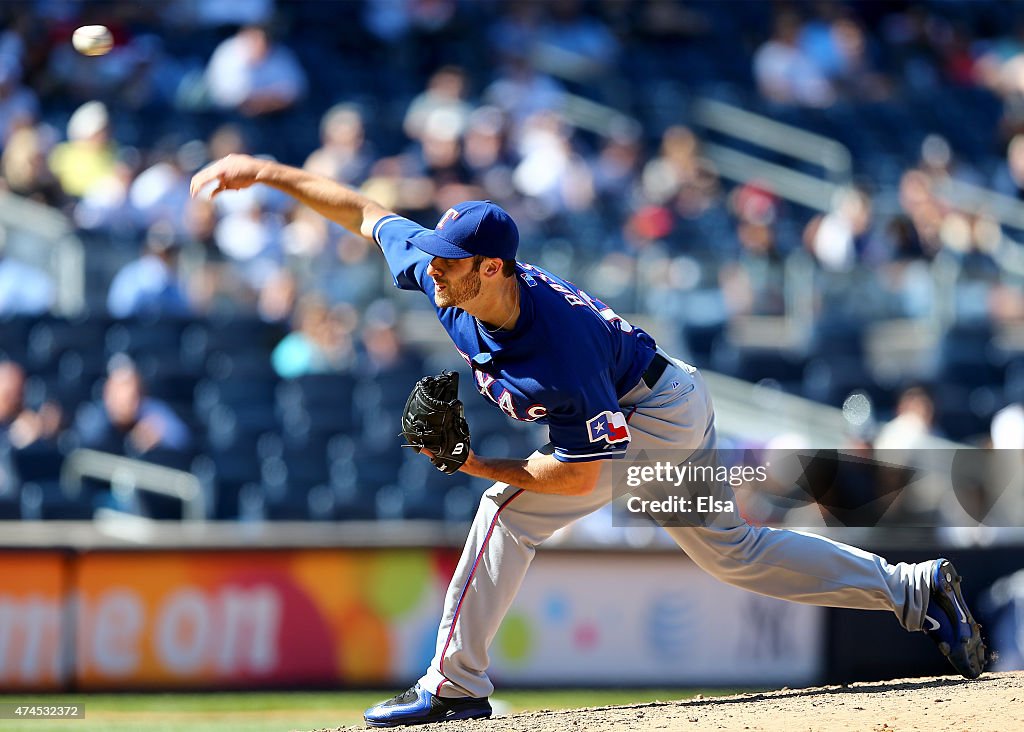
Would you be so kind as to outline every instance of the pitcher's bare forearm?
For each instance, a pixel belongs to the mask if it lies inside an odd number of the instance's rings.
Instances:
[[[276,163],[269,163],[257,176],[256,181],[282,191],[323,216],[339,224],[350,231],[372,239],[373,224],[391,212],[360,193],[334,181],[301,169]]]
[[[508,484],[533,492],[556,495],[584,495],[590,493],[595,487],[601,467],[601,462],[563,463],[549,455],[536,454],[524,459],[488,458],[479,456],[472,452],[460,471],[474,476]]]
[[[234,154],[222,158],[196,173],[191,182],[191,195],[195,196],[213,182],[217,184],[210,192],[211,199],[224,190],[241,190],[257,183],[268,185],[284,192],[323,216],[354,233],[371,239],[374,223],[391,212],[365,196],[337,182],[298,168],[241,154]]]

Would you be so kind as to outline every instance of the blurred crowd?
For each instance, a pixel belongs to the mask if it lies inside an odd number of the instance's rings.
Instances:
[[[87,245],[87,314],[108,319],[254,317],[281,333],[267,355],[277,377],[369,371],[410,351],[397,325],[403,312],[425,307],[416,297],[396,300],[375,247],[265,187],[190,201],[189,176],[208,162],[235,151],[271,156],[361,189],[384,205],[427,225],[460,199],[492,198],[514,214],[523,236],[522,258],[571,275],[619,310],[648,314],[697,363],[727,370],[744,356],[730,340],[729,324],[741,317],[790,315],[795,292],[805,292],[818,322],[841,322],[861,339],[867,324],[885,319],[930,319],[951,301],[943,328],[992,328],[1024,319],[1023,269],[1011,267],[1018,233],[990,212],[960,207],[947,195],[950,182],[981,186],[1024,201],[1024,20],[1001,2],[744,2],[585,0],[365,0],[361,2],[156,0],[152,2],[39,0],[0,6],[0,186],[66,213]],[[767,183],[726,181],[705,150],[710,135],[691,116],[697,97],[717,98],[840,140],[854,152],[854,177],[824,213],[784,200]],[[25,368],[11,361],[2,365],[6,429],[14,445],[73,429],[78,444],[102,444],[115,434],[145,448],[203,442],[146,390],[131,363],[113,363],[93,406],[62,417],[53,403],[26,410],[16,396]],[[4,254],[0,242],[0,316],[40,316],[55,302],[51,275]],[[791,378],[775,376],[777,385],[838,404],[867,374],[864,349],[837,388],[820,391],[812,340]],[[80,57],[68,43],[73,28],[86,23],[103,23],[113,30],[116,48],[104,57]],[[989,418],[1020,398],[1002,380],[976,414],[970,437],[986,432]],[[900,383],[865,384],[885,420],[905,413]],[[1005,381],[1013,354],[989,364]],[[941,367],[914,375],[941,380]]]

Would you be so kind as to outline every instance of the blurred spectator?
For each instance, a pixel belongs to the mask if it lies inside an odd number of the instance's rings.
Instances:
[[[834,89],[815,61],[801,50],[799,43],[801,24],[800,17],[788,9],[777,14],[773,36],[755,52],[753,64],[754,75],[761,95],[767,100],[781,104],[792,104],[811,107],[829,107],[835,100]]]
[[[362,343],[366,353],[359,366],[365,375],[372,377],[391,372],[403,370],[422,371],[423,367],[419,355],[411,351],[402,339],[397,328],[397,314],[391,302],[380,300],[367,307],[362,332]]]
[[[11,135],[17,129],[35,122],[39,113],[39,103],[34,91],[19,84],[20,70],[15,61],[0,57],[0,149],[7,145]]]
[[[92,185],[83,195],[73,209],[73,217],[77,225],[83,229],[103,232],[126,239],[136,240],[140,233],[135,214],[129,202],[129,192],[136,171],[131,158],[117,160],[111,173]]]
[[[608,75],[614,72],[620,49],[617,40],[604,23],[586,14],[582,0],[555,0],[548,5],[550,16],[540,27],[533,55],[540,68],[548,72],[576,82],[597,84],[604,87],[609,81]]]
[[[411,23],[411,12],[410,3],[390,0],[367,0],[362,6],[363,24],[369,32],[378,39],[387,43],[397,43],[407,34]]]
[[[948,180],[953,179],[980,185],[984,182],[973,166],[956,156],[947,139],[941,135],[932,133],[927,135],[922,142],[918,169],[925,173],[933,183],[940,184]]]
[[[320,263],[312,262],[314,268],[308,279],[333,302],[350,304],[360,309],[369,304],[381,291],[380,284],[384,278],[384,264],[375,245],[364,238],[342,231],[336,238],[334,249],[326,252]],[[323,262],[327,257],[334,261]]]
[[[868,248],[868,239],[871,233],[872,211],[871,199],[862,189],[847,189],[836,193],[832,212],[813,218],[806,227],[804,234],[805,244],[823,269],[837,272],[848,271],[862,260]]]
[[[928,93],[936,89],[941,82],[940,70],[941,64],[939,39],[947,37],[950,32],[948,24],[942,18],[930,13],[926,5],[912,4],[903,11],[887,13],[882,25],[880,41],[884,46],[902,83],[913,90]]]
[[[309,155],[304,166],[308,170],[340,182],[352,185],[359,185],[364,181],[376,156],[372,145],[366,140],[362,115],[356,106],[347,104],[338,104],[328,110],[321,119],[320,132],[321,147]]]
[[[565,87],[548,75],[538,71],[530,59],[522,51],[509,55],[505,58],[498,76],[485,90],[484,98],[488,103],[501,109],[510,120],[513,134],[517,133],[522,124],[528,119],[539,113],[559,111],[563,105],[565,96]]]
[[[966,27],[959,23],[954,23],[941,46],[945,76],[952,83],[959,86],[970,86],[975,84],[978,79],[975,55],[972,46],[974,39]]]
[[[305,374],[322,373],[345,370],[352,367],[355,355],[352,339],[352,332],[358,319],[353,308],[340,306],[332,310],[318,295],[305,295],[297,305],[294,330],[282,339],[274,349],[271,358],[274,369],[281,378],[294,378]]]
[[[489,28],[488,41],[499,57],[505,58],[514,57],[527,58],[533,49],[546,9],[541,3],[525,2],[504,3],[501,14]]]
[[[105,178],[113,174],[116,163],[116,149],[110,138],[109,116],[105,105],[98,101],[91,101],[82,105],[72,114],[67,127],[68,141],[58,144],[50,155],[49,162],[64,191],[71,196],[80,197]]]
[[[185,222],[181,214],[189,204],[189,183],[187,175],[193,173],[198,167],[194,158],[196,148],[190,143],[181,147],[176,153],[164,152],[155,163],[135,176],[129,189],[128,198],[140,228],[147,228],[159,221],[171,222],[179,234],[185,233]],[[198,140],[195,144],[202,148]]]
[[[915,237],[920,244],[920,247],[928,259],[932,259],[942,246],[939,234],[942,222],[947,209],[935,194],[933,188],[933,183],[926,174],[919,170],[914,169],[904,173],[899,182],[899,200],[902,208],[913,227]]]
[[[462,123],[457,123],[451,111],[438,109],[428,114],[417,142],[404,157],[406,164],[412,166],[410,172],[430,179],[436,188],[447,184],[468,182],[470,174],[461,157],[461,143],[459,131]]]
[[[591,170],[584,159],[573,149],[570,128],[560,117],[551,113],[539,113],[525,122],[518,146],[521,159],[513,174],[513,182],[518,192],[538,200],[550,214],[562,211],[584,211],[593,204],[595,194]]]
[[[152,225],[147,232],[145,248],[140,258],[126,265],[115,277],[111,285],[107,302],[108,312],[117,319],[137,316],[186,316],[192,311],[176,271],[181,243],[169,222],[162,221]]]
[[[465,167],[474,182],[482,186],[498,198],[506,198],[511,192],[511,161],[506,142],[505,116],[497,107],[484,106],[475,110],[469,120],[462,148],[462,159]]]
[[[724,267],[722,271],[722,286],[730,311],[734,314],[779,316],[785,313],[785,282],[784,259],[777,245],[775,226],[778,218],[779,201],[771,192],[760,185],[749,183],[733,191],[730,197],[730,206],[736,218],[736,235],[741,247],[740,255],[735,262]]]
[[[216,28],[245,25],[262,25],[271,22],[274,10],[274,0],[234,0],[225,3],[211,2],[207,0],[170,0],[164,12],[164,16],[168,22],[180,23],[184,22],[197,24],[201,27]]]
[[[466,99],[467,93],[467,80],[464,70],[456,66],[445,66],[434,73],[428,81],[427,88],[413,99],[406,112],[403,124],[403,129],[408,137],[415,140],[423,137],[429,119],[443,119],[448,127],[446,131],[453,139],[461,136],[473,107]]]
[[[944,247],[943,255],[955,265],[955,286],[952,293],[946,293],[947,301],[954,304],[956,318],[966,321],[983,321],[989,319],[993,288],[999,284],[1001,279],[1001,268],[994,255],[1002,244],[1003,236],[999,225],[985,217],[964,215],[953,211],[945,217],[939,234]]]
[[[680,126],[671,126],[663,132],[659,154],[644,165],[641,177],[641,186],[644,198],[652,203],[672,205],[677,214],[686,219],[700,218],[712,208],[723,209],[722,196],[717,173],[712,163],[701,154],[700,141],[690,129]],[[731,254],[722,250],[722,242],[714,242],[713,247],[725,258]]]
[[[298,206],[290,214],[290,219],[281,232],[282,247],[287,256],[305,261],[309,261],[317,257],[328,248],[329,240],[332,233],[338,233],[332,230],[338,227],[317,214],[309,208]]]
[[[241,272],[236,271],[233,263],[218,247],[216,237],[218,221],[216,203],[200,198],[188,201],[183,219],[186,231],[181,270],[183,279],[187,282],[189,299],[195,310],[201,313],[208,313],[219,310],[234,311],[241,305],[249,304],[253,298],[251,288],[243,281]]]
[[[216,128],[208,139],[208,158],[213,161],[231,154],[248,152],[248,145],[243,131],[237,124],[225,123]]]
[[[39,440],[49,440],[55,438],[61,425],[62,414],[58,405],[48,401],[42,404],[38,410],[33,410],[26,407],[24,400],[26,376],[22,367],[11,361],[0,362],[0,435],[4,436],[12,447],[23,448]]]
[[[53,145],[55,136],[49,127],[42,125],[23,125],[15,129],[7,140],[0,161],[0,172],[9,189],[16,194],[53,207],[60,207],[64,201],[64,194],[60,184],[47,164],[47,156]]]
[[[0,64],[16,67],[20,70],[24,67],[27,40],[32,36],[34,18],[32,12],[26,12],[26,9],[17,9],[4,18],[6,27],[0,34]]]
[[[1024,134],[1018,134],[1013,137],[1007,147],[1005,162],[1001,166],[995,177],[994,188],[1001,193],[1015,198],[1024,201]]]
[[[608,136],[603,140],[600,152],[593,164],[595,190],[606,202],[609,206],[621,206],[620,215],[628,210],[639,175],[642,161],[642,150],[639,131],[625,126],[610,131]]]
[[[831,2],[820,2],[816,5],[819,20],[813,20],[804,26],[800,44],[807,55],[818,66],[833,85],[839,95],[856,99],[876,100],[888,95],[889,81],[874,70],[868,53],[867,40],[864,29],[848,12],[842,4]]]
[[[295,307],[298,289],[295,277],[286,269],[282,268],[268,278],[260,290],[257,305],[257,311],[260,318],[265,322],[273,324],[284,324],[292,317]]]
[[[901,214],[892,217],[887,224],[884,237],[885,245],[885,250],[889,259],[894,262],[904,262],[927,259],[928,255],[924,249],[912,222],[907,216]]]
[[[188,428],[167,404],[157,399],[147,396],[142,378],[134,364],[126,356],[118,356],[112,359],[104,385],[101,403],[86,404],[79,410],[74,427],[78,443],[82,447],[123,454],[144,454],[156,448],[183,451],[190,447],[191,436]]]
[[[836,25],[843,21],[844,6],[830,2],[816,2],[813,6],[813,16],[801,25],[798,37],[798,44],[801,51],[823,74],[831,79],[841,76],[848,63],[847,55],[840,45],[840,34],[836,32]]]
[[[421,0],[397,2],[393,0],[369,0],[363,3],[363,25],[375,37],[389,46],[402,46],[403,43],[428,61],[427,66],[436,66],[438,48],[444,47],[446,40],[452,40],[448,32],[456,18],[457,10],[456,0]],[[414,64],[417,59],[409,61]]]
[[[925,448],[929,438],[939,436],[934,420],[935,406],[930,394],[923,387],[915,386],[907,389],[900,395],[896,409],[896,414],[893,419],[881,427],[875,440],[875,450],[911,450]]]
[[[1001,97],[1004,102],[1012,131],[1019,132],[1024,113],[1024,21],[1018,20],[1011,33],[991,39],[987,50],[977,60],[973,69],[975,79]]]
[[[221,218],[214,231],[214,238],[221,255],[227,259],[233,271],[246,286],[255,293],[267,278],[282,265],[282,235],[283,223],[280,216],[265,210],[255,196],[237,196],[237,201],[231,205],[234,209]],[[221,195],[217,201],[230,197]]]
[[[1019,451],[1024,450],[1024,404],[1018,401],[1010,404],[997,412],[993,417],[990,428],[991,447],[998,450],[1012,450]]]
[[[283,45],[271,41],[267,29],[261,26],[244,26],[233,36],[222,42],[213,53],[206,70],[206,81],[212,102],[219,107],[237,110],[247,116],[257,116],[280,111],[291,107],[305,94],[307,83],[305,73],[292,52]]]
[[[26,263],[12,258],[7,253],[7,230],[0,226],[0,316],[21,315],[42,315],[54,305],[56,294],[55,284],[49,274]]]

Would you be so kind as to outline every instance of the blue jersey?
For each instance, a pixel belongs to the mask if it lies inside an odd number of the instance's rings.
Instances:
[[[652,336],[622,320],[607,306],[566,281],[538,267],[517,262],[517,281],[520,297],[520,316],[511,331],[489,331],[474,317],[457,307],[436,308],[439,320],[472,370],[478,391],[510,417],[519,420],[547,424],[555,458],[566,463],[623,457],[630,438],[627,419],[618,401],[637,384],[655,354],[656,346]],[[395,214],[379,220],[373,231],[399,289],[424,291],[433,304],[434,282],[427,272],[432,256],[411,245],[410,241],[431,231]]]

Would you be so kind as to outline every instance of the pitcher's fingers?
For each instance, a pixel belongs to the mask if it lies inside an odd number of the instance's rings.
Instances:
[[[193,198],[197,197],[212,183],[216,182],[217,186],[209,195],[210,198],[225,189],[225,184],[222,178],[218,176],[205,176],[198,174],[193,180],[191,186],[191,195]]]
[[[190,188],[190,196],[195,198],[206,184],[208,180],[201,172],[192,177]]]

